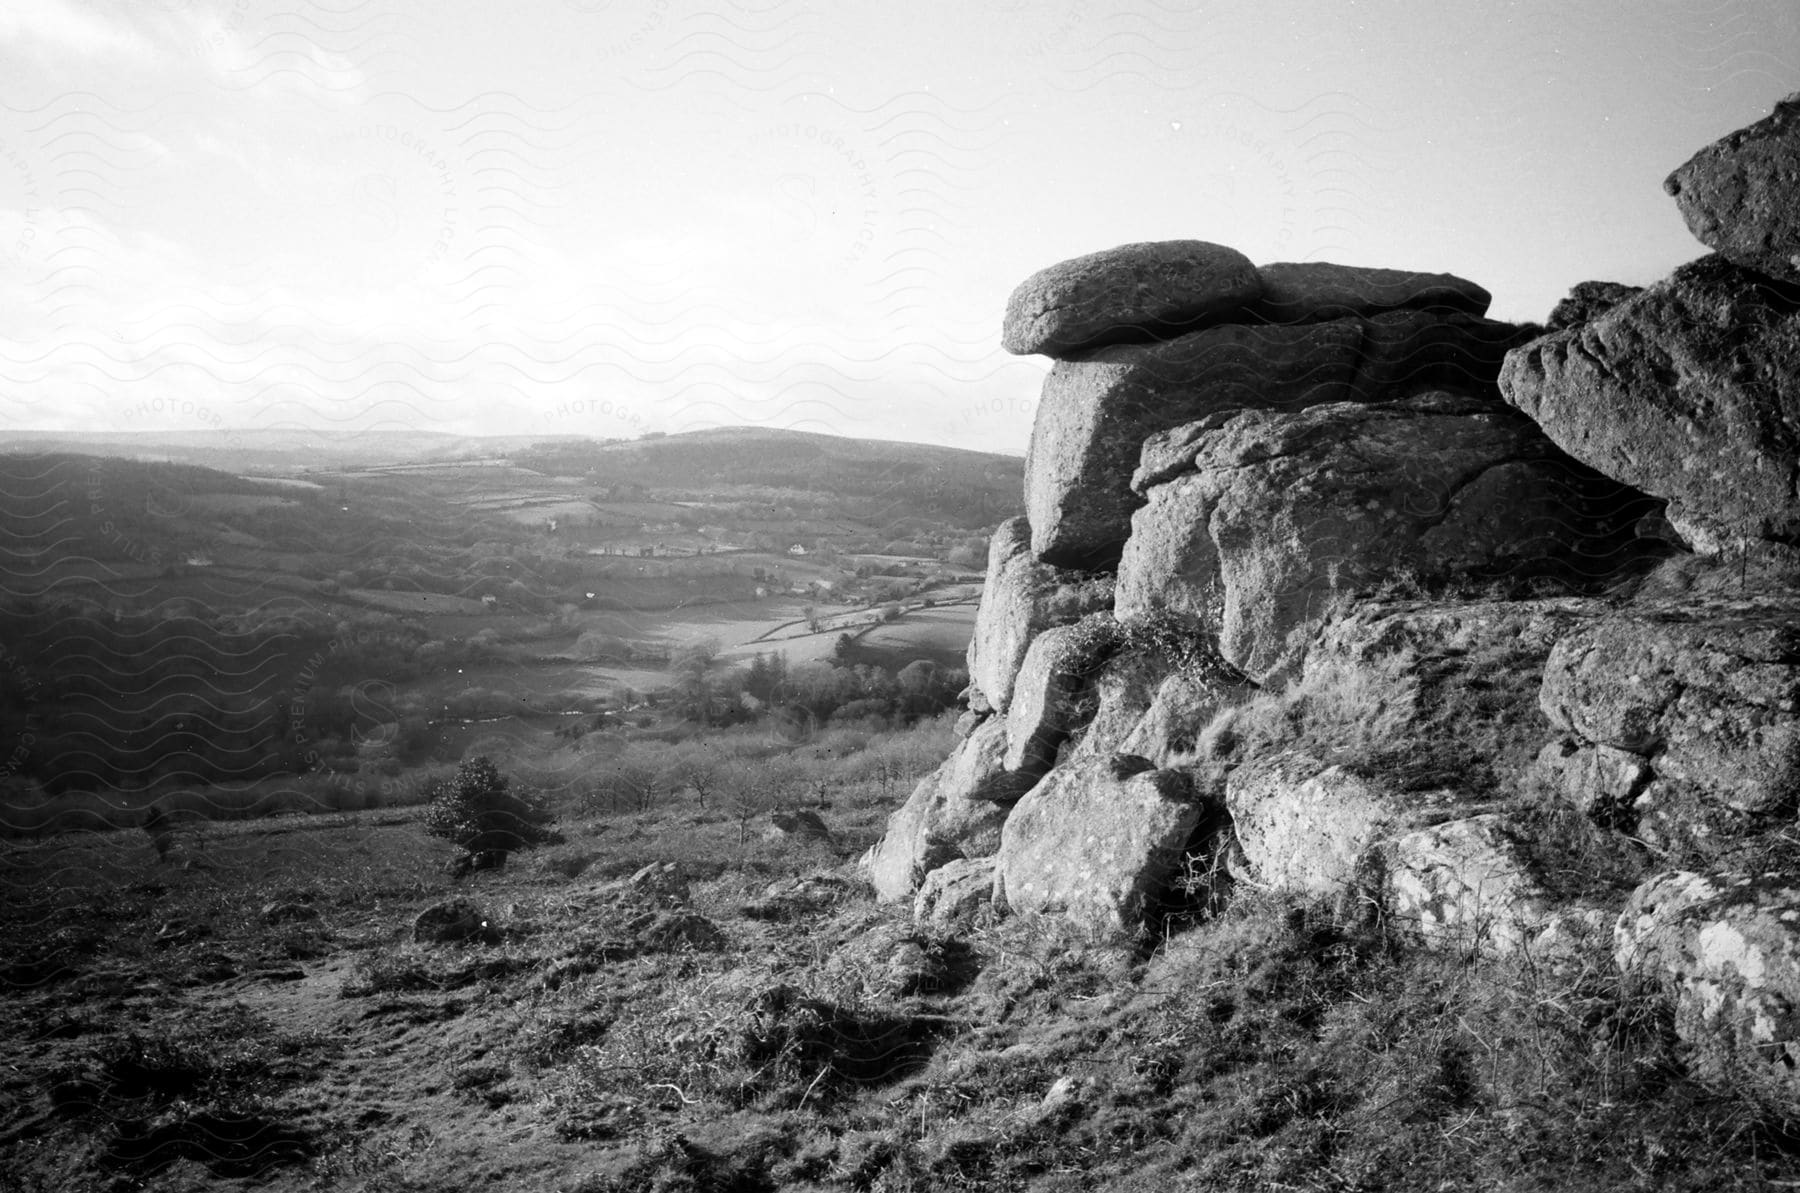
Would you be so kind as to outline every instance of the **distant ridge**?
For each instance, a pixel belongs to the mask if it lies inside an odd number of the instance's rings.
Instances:
[[[887,456],[920,453],[927,458],[985,458],[1018,461],[1020,457],[898,440],[854,439],[821,433],[748,426],[703,429],[627,440],[613,440],[574,435],[471,436],[445,432],[260,429],[105,431],[44,431],[0,429],[0,452],[70,452],[194,464],[226,470],[275,470],[346,467],[475,459],[557,447],[612,452],[658,451],[656,444],[679,450],[684,445],[810,445],[822,454]]]

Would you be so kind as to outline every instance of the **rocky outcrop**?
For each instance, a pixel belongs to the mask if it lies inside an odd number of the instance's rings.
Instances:
[[[1786,596],[1673,604],[1616,612],[1564,637],[1549,654],[1541,696],[1544,714],[1569,736],[1540,755],[1540,770],[1569,801],[1605,824],[1628,829],[1657,849],[1696,859],[1711,858],[1742,838],[1777,821],[1790,822],[1800,798],[1800,599]]]
[[[1800,283],[1792,157],[1799,98],[1678,170],[1671,186],[1696,231],[1719,251],[1646,288],[1586,281],[1552,311],[1547,334],[1485,319],[1487,292],[1459,277],[1321,264],[1270,264],[1250,277],[1234,253],[1191,242],[1132,246],[1057,266],[1022,286],[1008,315],[1007,347],[1055,357],[1033,433],[1022,518],[997,534],[970,660],[973,683],[956,753],[898,814],[870,860],[885,898],[912,895],[916,917],[946,924],[971,915],[990,874],[991,915],[1064,915],[1093,930],[1136,932],[1153,911],[1208,915],[1236,881],[1286,892],[1435,944],[1526,953],[1532,963],[1588,974],[1599,933],[1614,933],[1618,966],[1673,992],[1698,1073],[1758,1075],[1791,1094],[1800,1064],[1800,885],[1773,868],[1800,807]],[[1621,892],[1656,865],[1690,867],[1643,884],[1620,917]],[[1197,896],[1209,857],[1224,880]]]
[[[994,902],[1015,914],[1060,914],[1081,925],[1107,931],[1129,930],[1140,922],[1149,902],[1162,891],[1182,862],[1183,850],[1203,820],[1207,807],[1195,798],[1188,777],[1179,771],[1157,770],[1146,760],[1124,754],[1082,759],[1057,768],[1017,805],[1006,824],[996,862]]]
[[[1531,417],[1564,451],[1605,474],[1668,501],[1667,520],[1694,549],[1713,554],[1761,541],[1800,548],[1800,297],[1716,256],[1694,262],[1588,323],[1535,341],[1509,358],[1499,380],[1506,399]]]
[[[1293,669],[1334,600],[1403,572],[1426,578],[1513,575],[1533,570],[1572,573],[1616,569],[1636,516],[1618,488],[1568,460],[1528,423],[1476,398],[1431,394],[1381,405],[1327,405],[1295,413],[1245,412],[1186,439],[1184,451],[1162,450],[1155,473],[1140,469],[1139,480],[1171,477],[1149,488],[1149,503],[1137,513],[1120,568],[1116,610],[1122,619],[1165,608],[1204,616],[1212,600],[1223,599],[1218,645],[1225,659],[1259,682]]]
[[[1690,1046],[1689,1067],[1702,1075],[1791,1098],[1800,1093],[1800,883],[1789,875],[1676,871],[1661,874],[1636,889],[1615,928],[1615,959],[1622,971],[1668,988],[1676,998],[1676,1034]]]
[[[1007,712],[1014,682],[1033,639],[1044,630],[1076,621],[1090,613],[1111,607],[1113,595],[1110,581],[1059,569],[1039,562],[1031,553],[1031,529],[1026,519],[1019,516],[1001,524],[991,540],[986,581],[967,655],[970,677],[985,711]]]
[[[1473,282],[1453,275],[1314,262],[1266,264],[1258,268],[1263,291],[1253,306],[1254,313],[1273,322],[1315,321],[1407,309],[1485,315],[1492,298],[1489,292]]]
[[[1796,181],[1800,179],[1800,92],[1781,100],[1768,118],[1734,132],[1697,153],[1667,178],[1663,189],[1675,198],[1690,231],[1702,242],[1739,265],[1774,278],[1800,283],[1800,213],[1795,204]]]
[[[1072,259],[1037,272],[1018,287],[1008,301],[1001,344],[1009,353],[1058,357],[1111,344],[1168,338],[1200,323],[1236,312],[1261,294],[1262,282],[1250,260],[1236,250],[1202,241],[1175,241],[1130,244]]]
[[[1279,325],[1225,324],[1162,343],[1107,348],[1057,365],[1046,380],[1027,458],[1026,503],[1033,530],[1032,550],[1040,559],[1066,567],[1109,567],[1130,531],[1130,515],[1143,501],[1128,483],[1146,440],[1158,432],[1220,412],[1244,409],[1294,410],[1327,402],[1371,402],[1437,387],[1472,394],[1491,394],[1506,350],[1522,341],[1515,327],[1466,315],[1422,310],[1397,310],[1371,316]]]

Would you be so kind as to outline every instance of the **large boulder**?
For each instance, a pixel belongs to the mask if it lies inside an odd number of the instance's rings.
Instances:
[[[1035,754],[1021,758],[1020,763],[1008,763],[1013,754],[1009,739],[1007,718],[995,716],[983,722],[957,746],[941,766],[948,798],[1010,804],[1022,796],[1049,768],[1049,761],[1037,762]]]
[[[904,805],[890,816],[882,839],[861,858],[879,900],[890,902],[911,899],[927,874],[953,859],[992,856],[1000,844],[1000,831],[1011,805],[987,800],[966,798],[958,794],[950,780],[955,768],[955,756],[917,785]]]
[[[1230,774],[1225,797],[1244,859],[1257,880],[1278,889],[1337,899],[1342,910],[1376,915],[1431,942],[1512,951],[1531,939],[1551,914],[1552,898],[1536,877],[1520,830],[1507,818],[1452,788],[1410,792],[1382,779],[1294,751],[1253,760]]]
[[[1791,1100],[1800,1094],[1800,885],[1787,874],[1671,872],[1658,875],[1638,888],[1617,920],[1614,959],[1625,974],[1659,984],[1674,995],[1677,1033],[1691,1048],[1690,1069],[1701,1076]]]
[[[1530,423],[1478,398],[1434,392],[1380,405],[1333,404],[1289,413],[1249,410],[1191,439],[1189,471],[1176,472],[1179,456],[1159,473],[1173,478],[1152,486],[1121,559],[1115,610],[1122,622],[1163,608],[1206,620],[1220,601],[1219,648],[1224,658],[1258,683],[1289,671],[1302,659],[1313,632],[1340,596],[1407,571],[1424,580],[1547,573],[1566,579],[1604,580],[1619,566],[1636,518],[1625,491],[1563,456]]]
[[[1664,189],[1676,199],[1689,229],[1700,241],[1740,265],[1775,278],[1800,283],[1800,141],[1800,92],[1779,101],[1769,117],[1736,131],[1700,151],[1665,180]]]
[[[1272,263],[1258,267],[1264,287],[1253,308],[1256,314],[1275,322],[1315,321],[1404,309],[1455,311],[1480,317],[1487,311],[1492,295],[1477,283],[1449,274],[1354,266],[1322,262]]]
[[[1128,488],[1143,442],[1153,433],[1221,409],[1304,405],[1347,398],[1365,338],[1359,320],[1338,321],[1289,327],[1228,324],[1157,344],[1112,347],[1057,365],[1044,382],[1026,462],[1026,503],[1033,534],[1033,552],[1041,559],[1064,566],[1099,567],[1111,565],[1130,528],[1130,514],[1140,502]]]
[[[1669,277],[1584,324],[1539,339],[1509,355],[1499,381],[1505,398],[1527,414],[1566,452],[1601,472],[1668,501],[1667,520],[1695,549],[1711,554],[1761,541],[1800,547],[1800,297],[1715,255],[1680,267]]]
[[[1378,899],[1391,925],[1416,933],[1429,943],[1512,953],[1528,945],[1553,918],[1555,899],[1537,876],[1525,835],[1516,822],[1501,813],[1486,813],[1416,829],[1382,844],[1383,885]]]
[[[1129,244],[1065,261],[1030,276],[1008,299],[1001,345],[1012,354],[1042,353],[1056,358],[1113,343],[1149,341],[1176,335],[1206,321],[1233,314],[1260,295],[1262,282],[1256,269],[1245,255],[1225,246],[1194,240]]]
[[[1005,827],[996,860],[995,903],[1018,915],[1061,914],[1080,926],[1105,931],[1129,930],[1141,924],[1150,903],[1167,889],[1183,861],[1184,850],[1204,818],[1208,807],[1196,798],[1184,772],[1156,769],[1146,760],[1123,754],[1070,761],[1054,770],[1016,806]]]
[[[1518,327],[1454,312],[1397,310],[1373,315],[1293,324],[1225,324],[1159,344],[1114,346],[1057,365],[1045,381],[1026,462],[1026,502],[1037,557],[1065,567],[1110,567],[1130,531],[1129,516],[1142,502],[1131,483],[1144,443],[1159,432],[1240,409],[1296,409],[1324,403],[1380,401],[1434,389],[1498,398],[1496,379],[1506,353],[1523,341]]]
[[[1800,598],[1783,595],[1739,599],[1713,598],[1625,610],[1595,621],[1563,638],[1549,653],[1540,700],[1545,716],[1569,737],[1539,757],[1544,773],[1573,803],[1604,823],[1630,829],[1655,847],[1693,858],[1714,857],[1743,837],[1792,818],[1800,793]]]
[[[967,654],[971,682],[990,708],[1003,714],[1009,706],[1014,682],[1032,641],[1046,629],[1072,622],[1112,604],[1112,585],[1108,579],[1081,575],[1038,562],[1031,552],[1031,527],[1023,516],[1003,522],[991,539],[987,576]]]
[[[1347,892],[1376,895],[1380,878],[1377,844],[1436,812],[1461,804],[1461,797],[1449,792],[1429,792],[1413,797],[1340,765],[1329,765],[1305,752],[1293,751],[1254,759],[1233,771],[1226,784],[1226,802],[1244,858],[1259,881],[1275,888],[1312,895],[1337,895]]]
[[[1094,674],[1118,644],[1118,625],[1109,610],[1091,615],[1078,624],[1047,629],[1032,642],[1018,676],[1006,720],[1007,751],[1003,763],[1010,770],[1040,774],[1054,764],[1059,747],[1092,716],[1093,708],[1087,697]]]

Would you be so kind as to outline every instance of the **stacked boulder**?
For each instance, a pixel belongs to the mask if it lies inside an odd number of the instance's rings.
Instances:
[[[1487,292],[1454,276],[1307,263],[1255,266],[1233,249],[1197,241],[1130,245],[1055,265],[1022,284],[1007,307],[1004,346],[1053,358],[1026,466],[1025,512],[996,533],[970,660],[969,708],[955,753],[913,793],[867,860],[882,898],[915,898],[916,915],[946,921],[987,902],[1010,915],[1062,915],[1093,928],[1130,929],[1198,871],[1225,869],[1266,886],[1326,897],[1432,939],[1518,951],[1561,947],[1611,925],[1615,964],[1672,991],[1697,1072],[1800,1092],[1800,854],[1787,834],[1800,807],[1800,201],[1800,95],[1765,120],[1700,152],[1666,183],[1695,234],[1715,252],[1646,287],[1585,281],[1535,330],[1485,319]],[[1497,691],[1485,668],[1505,667],[1513,701],[1480,713],[1543,744],[1534,761],[1485,786],[1454,772],[1411,778],[1343,764],[1315,741],[1227,749],[1234,718],[1293,693],[1349,692],[1419,739],[1445,732],[1431,693]],[[1627,901],[1547,882],[1549,811],[1581,816],[1644,880]],[[1560,595],[1472,596],[1469,581],[1554,579]],[[1369,591],[1403,576],[1419,600],[1370,599]]]

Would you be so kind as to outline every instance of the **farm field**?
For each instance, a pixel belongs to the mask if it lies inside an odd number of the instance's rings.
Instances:
[[[806,717],[821,725],[840,704],[865,717],[902,716],[894,677],[915,660],[947,668],[931,691],[950,694],[968,627],[918,608],[979,591],[963,582],[993,526],[988,509],[955,504],[987,484],[1018,491],[1019,461],[971,453],[805,436],[707,432],[624,443],[551,441],[450,461],[341,464],[293,451],[283,472],[272,449],[257,456],[256,476],[184,463],[49,452],[0,454],[0,629],[9,652],[0,679],[0,806],[20,809],[19,833],[100,802],[143,809],[152,799],[299,777],[390,787],[482,748],[510,759],[556,750],[628,718],[632,731],[669,734],[763,715],[775,692],[745,687],[752,667],[812,667]],[[876,649],[845,654],[844,636],[863,639],[892,611]],[[901,479],[870,496],[868,470],[894,471]]]

